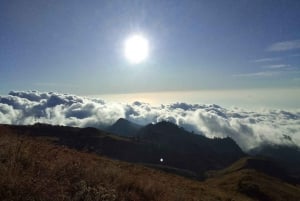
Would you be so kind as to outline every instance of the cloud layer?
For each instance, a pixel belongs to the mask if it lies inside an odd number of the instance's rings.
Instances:
[[[278,42],[273,44],[269,47],[266,49],[269,51],[286,51],[290,50],[299,49],[300,47],[300,41],[299,39],[297,40],[286,41]]]
[[[6,96],[0,96],[0,123],[7,124],[33,124],[39,122],[43,123],[63,125],[83,127],[91,126],[92,127],[103,128],[112,124],[121,117],[142,125],[154,122],[158,122],[164,120],[170,121],[190,131],[210,137],[223,137],[228,136],[232,138],[245,150],[255,147],[263,143],[288,144],[293,144],[300,145],[300,110],[296,111],[274,110],[247,111],[239,108],[230,109],[226,109],[214,104],[208,105],[204,105],[181,103],[177,103],[168,105],[154,106],[146,103],[136,102],[130,104],[120,103],[104,102],[103,100],[83,97],[66,94],[52,93],[43,93],[35,91],[23,92],[13,92]]]

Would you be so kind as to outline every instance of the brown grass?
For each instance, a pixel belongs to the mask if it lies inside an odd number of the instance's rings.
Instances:
[[[254,200],[247,195],[237,190],[238,180],[236,185],[228,184],[227,187],[222,186],[224,182],[231,178],[222,179],[219,181],[212,179],[206,182],[199,182],[145,167],[140,165],[132,164],[110,159],[92,154],[80,152],[51,144],[48,139],[35,139],[27,137],[18,136],[4,126],[0,126],[0,200],[7,201],[27,200],[34,201],[93,201],[141,201],[145,200],[156,201],[179,201],[186,200],[190,201],[203,200]],[[245,189],[250,188],[248,184],[243,182],[240,187]],[[253,187],[255,194],[256,187]],[[290,194],[284,194],[286,197]]]
[[[10,130],[2,128],[0,136],[0,200],[76,200],[80,201],[97,200],[105,200],[109,201],[118,200],[175,200],[174,196],[170,194],[176,189],[168,189],[169,187],[156,180],[156,177],[162,177],[163,173],[146,168],[140,166],[113,160],[91,154],[78,152],[67,148],[52,145],[47,142],[40,139],[34,139],[13,135]],[[175,197],[177,196],[175,191]]]

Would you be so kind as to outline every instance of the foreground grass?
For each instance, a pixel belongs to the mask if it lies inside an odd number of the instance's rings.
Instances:
[[[201,187],[196,182],[187,180],[177,176],[165,174],[161,172],[147,168],[141,166],[113,160],[91,154],[80,152],[63,147],[56,146],[44,140],[33,139],[28,137],[14,135],[9,129],[1,128],[0,139],[0,200],[49,200],[53,201],[64,200],[84,201],[93,200],[111,201],[118,200],[200,200],[196,197],[201,197]],[[193,193],[186,189],[192,186]]]
[[[65,147],[55,145],[51,143],[53,139],[46,138],[40,139],[16,135],[13,131],[6,127],[0,125],[0,200],[7,201],[27,200],[32,201],[95,201],[141,201],[145,200],[156,201],[177,201],[186,200],[190,201],[203,200],[207,201],[212,200],[222,200],[226,201],[235,200],[259,200],[251,195],[256,192],[258,187],[252,187],[247,180],[240,182],[244,177],[243,173],[234,174],[234,176],[226,175],[219,178],[212,178],[205,182],[199,182],[145,167],[140,165],[123,162],[88,153],[79,152]],[[285,200],[297,200],[300,196],[297,197],[297,193],[300,192],[298,187],[288,185],[284,191]],[[276,195],[272,197],[266,195],[265,198],[274,198],[271,200],[278,200]],[[287,191],[290,189],[294,190],[291,194]]]

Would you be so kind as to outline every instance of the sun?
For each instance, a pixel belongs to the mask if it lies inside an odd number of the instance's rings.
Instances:
[[[125,56],[128,61],[134,64],[136,64],[140,63],[145,60],[148,56],[149,52],[149,43],[147,39],[143,36],[139,34],[135,34],[130,36],[125,40],[124,49]]]

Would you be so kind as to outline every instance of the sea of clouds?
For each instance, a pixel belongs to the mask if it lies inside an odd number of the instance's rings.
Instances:
[[[211,138],[216,137],[224,137],[228,136],[234,139],[245,151],[265,143],[292,145],[300,146],[300,109],[292,111],[267,109],[254,111],[245,110],[240,108],[225,109],[217,105],[211,104],[200,105],[196,104],[178,103],[167,105],[153,106],[149,104],[140,102],[135,102],[131,104],[111,102],[106,102],[100,99],[90,98],[72,95],[49,92],[45,93],[34,91],[23,92],[13,91],[5,96],[0,96],[0,123],[21,125],[34,124],[38,122],[57,125],[104,128],[112,124],[120,118],[125,118],[133,122],[143,125],[167,120],[195,133],[204,135]]]

